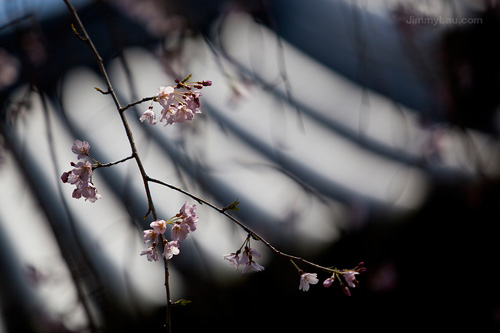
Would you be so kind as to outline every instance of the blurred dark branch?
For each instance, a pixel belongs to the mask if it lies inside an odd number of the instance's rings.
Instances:
[[[15,26],[23,22],[23,21],[32,20],[34,16],[33,14],[27,14],[15,19],[14,19],[7,23],[1,26],[0,27],[0,32],[5,29]]]
[[[36,318],[35,312],[39,310],[40,304],[34,302],[35,296],[31,293],[30,289],[26,284],[23,276],[22,269],[19,265],[20,261],[8,237],[7,237],[3,226],[8,224],[4,221],[0,221],[0,294],[0,309],[2,313],[3,324],[9,332],[36,332],[36,324],[34,318]],[[7,222],[12,224],[12,221]]]
[[[68,265],[71,274],[76,288],[78,296],[83,306],[85,312],[88,319],[90,328],[92,332],[96,332],[97,328],[96,321],[90,307],[90,305],[85,296],[83,287],[79,281],[78,271],[73,266],[75,265]],[[54,170],[54,174],[58,175],[57,164],[58,159],[55,150],[55,146],[53,136],[52,124],[50,118],[47,98],[44,93],[40,92],[39,94],[42,104],[45,120],[47,127],[47,131],[46,133],[50,151],[50,156],[53,162]],[[82,240],[80,237],[83,236],[79,233],[73,219],[69,219],[68,223],[73,233],[75,243],[81,251],[85,266],[89,267],[96,279],[98,279],[98,275],[96,273]],[[63,199],[61,184],[57,181],[58,194],[62,206],[68,215],[71,214],[66,203]],[[58,235],[54,235],[57,239]],[[64,252],[63,248],[61,248],[62,252]]]
[[[0,121],[0,132],[4,138],[7,146],[15,158],[25,179],[27,184],[31,185],[32,192],[38,201],[46,216],[55,238],[59,246],[61,255],[66,263],[73,280],[83,306],[87,311],[89,323],[93,332],[97,331],[91,315],[89,301],[84,295],[84,291],[87,287],[90,290],[99,290],[100,284],[96,282],[92,267],[83,263],[89,263],[88,256],[98,258],[98,256],[90,255],[84,249],[80,247],[75,235],[78,231],[79,235],[79,239],[89,239],[83,230],[75,230],[71,227],[75,225],[73,217],[67,209],[62,198],[55,200],[60,195],[52,190],[52,186],[37,168],[30,167],[37,164],[32,155],[23,149],[20,144],[21,141],[17,136],[12,129]],[[102,300],[101,296],[96,298]],[[107,307],[101,307],[102,310]],[[97,293],[93,296],[98,296]]]
[[[300,110],[299,114],[305,115],[317,123],[327,127],[332,131],[340,135],[363,149],[397,162],[422,169],[441,178],[462,179],[467,175],[457,170],[453,170],[437,167],[429,164],[425,157],[413,155],[402,149],[398,149],[365,137],[360,136],[358,132],[310,107],[305,103],[298,100],[288,90],[282,91],[275,85],[270,84],[254,73],[242,65],[225,51],[222,45],[218,45],[207,39],[207,43],[216,57],[222,57],[233,65],[242,73],[248,76],[258,84],[265,87],[266,91],[274,95],[278,99],[290,105],[294,108]],[[229,129],[238,136],[243,137],[241,132],[227,121],[222,113],[216,112],[218,121],[222,122],[226,125],[226,129]],[[401,111],[401,107],[396,103],[396,110]],[[245,137],[245,141],[249,142],[253,141]],[[273,158],[274,153],[271,153],[270,158]],[[365,95],[366,90],[364,90],[363,95]],[[258,151],[266,151],[260,149]]]

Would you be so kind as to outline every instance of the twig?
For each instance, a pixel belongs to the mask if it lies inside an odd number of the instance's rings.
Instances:
[[[101,164],[99,161],[93,168],[93,170],[100,168],[106,167],[110,167],[124,162],[133,158],[135,157],[132,155],[117,161],[105,164]]]
[[[334,268],[321,266],[305,259],[285,253],[279,250],[257,233],[233,216],[229,214],[225,208],[221,208],[204,199],[173,185],[167,183],[154,178],[148,177],[148,181],[154,183],[167,187],[183,194],[195,200],[199,203],[203,205],[203,204],[209,207],[230,219],[233,222],[241,228],[255,239],[260,241],[274,253],[288,259],[296,261],[310,266],[318,269],[330,272],[334,272],[337,270]]]
[[[72,6],[68,0],[63,0],[68,8],[76,23],[78,28],[81,32],[81,34],[77,33],[75,28],[72,26],[73,30],[90,48],[97,62],[99,69],[107,87],[107,93],[112,97],[119,114],[129,142],[132,152],[131,156],[135,159],[143,180],[143,182],[148,203],[148,210],[146,217],[151,213],[154,220],[157,220],[157,216],[151,193],[149,187],[147,174],[138,153],[134,138],[130,127],[126,118],[119,100],[114,90],[105,68],[103,60],[93,43],[78,15],[76,9]],[[169,280],[167,279],[165,282],[168,300],[167,307],[167,322],[165,325],[167,332],[171,332],[170,313],[171,309],[171,305],[169,285]],[[169,278],[169,273],[168,262],[165,261],[164,267],[165,271],[165,277]]]
[[[129,108],[147,101],[156,100],[154,99],[158,97],[156,96],[150,96],[152,97],[148,97],[142,98],[143,99],[131,103],[125,106],[120,109],[120,112],[123,112]]]

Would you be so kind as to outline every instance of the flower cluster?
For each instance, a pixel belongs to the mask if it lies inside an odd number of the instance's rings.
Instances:
[[[92,182],[93,166],[89,161],[81,161],[77,163],[71,162],[72,170],[65,172],[60,176],[63,183],[69,183],[74,185],[77,187],[73,192],[72,197],[78,199],[82,197],[91,202],[94,202],[102,197],[101,196]],[[72,152],[76,154],[78,160],[89,156],[90,146],[88,142],[79,140],[75,140],[72,147]]]
[[[332,275],[328,278],[324,280],[323,285],[325,288],[329,288],[333,284],[335,280],[338,280],[343,291],[346,295],[351,296],[350,292],[349,287],[353,288],[359,284],[355,277],[358,274],[366,271],[366,269],[363,262],[360,262],[354,269],[346,270],[348,269],[339,270],[335,268],[327,268],[328,271],[332,272]],[[319,281],[318,277],[316,273],[306,273],[297,266],[293,260],[291,260],[292,263],[298,271],[299,275],[300,275],[299,290],[308,291],[311,285],[317,284]],[[341,281],[344,280],[347,286]]]
[[[161,122],[165,121],[165,126],[175,123],[181,123],[193,119],[195,114],[201,113],[200,106],[200,99],[201,94],[200,90],[204,87],[213,85],[211,80],[204,81],[188,82],[191,76],[190,75],[181,81],[177,79],[174,81],[178,84],[174,86],[160,86],[158,95],[153,100],[158,102],[162,107],[161,114],[159,121]],[[144,112],[140,118],[141,123],[145,121],[154,126],[157,122],[156,115],[153,110],[153,105],[151,104],[148,109]]]
[[[356,278],[356,274],[357,275],[366,271],[366,267],[364,266],[364,262],[361,262],[353,269],[334,270],[333,274],[323,282],[323,287],[329,288],[334,282],[336,278],[339,282],[343,292],[348,296],[352,296],[349,288],[355,288],[359,283]],[[341,278],[342,277],[346,284],[345,285]]]
[[[186,201],[178,213],[167,221],[163,220],[157,220],[149,224],[152,229],[144,230],[144,242],[147,243],[152,241],[152,245],[140,253],[140,255],[146,255],[149,262],[150,261],[158,261],[157,245],[160,237],[163,245],[163,255],[167,260],[180,253],[180,249],[179,248],[180,242],[187,238],[188,233],[196,230],[197,226],[198,218],[196,214],[196,205],[189,206]],[[171,241],[167,240],[164,235],[167,230],[167,225],[172,225],[171,232]]]
[[[229,264],[237,269],[240,265],[244,266],[242,273],[243,275],[249,271],[256,271],[256,272],[264,270],[264,267],[254,261],[254,258],[259,258],[262,256],[256,250],[250,247],[250,237],[249,235],[243,244],[240,249],[233,253],[228,254],[223,256],[224,259],[229,262]],[[243,247],[245,249],[242,251]]]

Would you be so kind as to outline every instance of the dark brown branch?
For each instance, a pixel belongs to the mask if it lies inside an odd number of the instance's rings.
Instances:
[[[327,267],[322,266],[309,261],[302,258],[285,253],[279,250],[257,233],[237,219],[233,216],[228,213],[226,208],[221,208],[193,194],[173,185],[164,182],[150,177],[148,177],[148,181],[154,183],[167,187],[183,194],[195,200],[199,203],[203,205],[203,204],[213,209],[228,218],[255,239],[260,241],[274,253],[288,259],[322,270],[330,272],[334,272],[337,270],[335,268]]]
[[[156,99],[158,97],[156,96],[151,96],[153,97],[148,97],[142,98],[142,99],[131,103],[121,108],[120,111],[123,112],[129,108],[147,101],[151,101]]]
[[[157,214],[149,187],[148,176],[139,155],[131,129],[126,118],[119,100],[114,90],[104,65],[103,60],[93,43],[78,15],[76,9],[72,6],[68,0],[63,0],[67,6],[75,21],[82,35],[78,34],[80,39],[82,39],[90,48],[97,62],[99,69],[107,87],[107,94],[110,94],[118,111],[130,145],[132,153],[131,155],[135,160],[139,169],[143,182],[148,203],[148,211],[146,217],[150,212],[154,220],[157,220]],[[167,297],[167,321],[165,325],[167,333],[171,332],[170,316],[171,309],[171,305],[169,285],[169,280],[165,281]],[[165,277],[169,278],[169,272],[168,261],[165,261],[164,265],[165,273]],[[77,31],[76,30],[73,26],[73,31]]]
[[[110,167],[124,162],[133,158],[135,157],[131,155],[118,161],[104,164],[102,164],[98,162],[97,163],[93,168],[93,170],[95,170],[99,168]]]

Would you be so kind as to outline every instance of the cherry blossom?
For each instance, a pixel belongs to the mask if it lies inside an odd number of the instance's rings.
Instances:
[[[183,223],[187,224],[189,227],[191,232],[195,231],[197,227],[197,223],[199,219],[196,214],[196,204],[189,206],[187,201],[186,201],[181,208],[180,211],[181,216],[183,220]]]
[[[69,183],[75,185],[76,187],[72,194],[72,197],[78,199],[84,197],[86,201],[94,202],[102,197],[98,192],[96,187],[92,184],[93,167],[91,163],[87,161],[83,162],[73,163],[70,164],[75,168],[67,172],[65,172],[61,175],[61,179],[63,183]]]
[[[242,271],[242,275],[248,272],[249,271],[261,271],[265,269],[264,267],[257,263],[252,259],[256,258],[260,258],[262,256],[255,249],[248,247],[250,246],[245,246],[245,250],[243,252],[239,261],[240,266],[241,265],[245,265],[245,266]]]
[[[248,235],[240,249],[235,252],[227,254],[222,257],[232,266],[238,269],[240,265],[243,265],[244,267],[241,274],[245,274],[250,271],[255,271],[257,272],[266,269],[258,263],[253,260],[256,258],[260,258],[261,254],[256,250],[250,246],[250,240],[251,236]],[[244,249],[242,253],[242,248]]]
[[[237,270],[240,264],[240,259],[239,257],[240,251],[238,251],[233,253],[227,254],[223,256],[224,260],[228,261],[230,265],[235,267],[236,271]]]
[[[188,234],[190,231],[189,226],[185,224],[181,223],[177,223],[172,227],[171,232],[171,237],[173,240],[182,241],[186,239]]]
[[[190,76],[181,81],[176,79],[175,81],[177,85],[173,86],[161,86],[154,100],[158,102],[162,107],[160,114],[159,122],[165,122],[165,126],[177,123],[181,123],[192,120],[196,114],[202,113],[200,109],[201,104],[200,99],[201,94],[200,90],[204,87],[211,86],[213,81],[208,80],[192,82],[188,82]],[[156,116],[151,105],[140,117],[141,122],[147,120],[149,124],[154,125],[156,124]]]
[[[74,169],[70,171],[67,177],[67,181],[71,184],[75,184],[76,185],[80,183],[86,183],[90,181],[92,177],[93,173],[92,165],[90,162],[86,161],[84,162],[78,162],[77,164],[73,164],[74,168]]]
[[[74,191],[78,191],[81,195],[87,202],[87,200],[93,203],[99,199],[103,198],[102,197],[98,192],[96,187],[92,184],[92,183],[89,182],[85,183],[81,183],[81,186],[78,186],[76,190]]]
[[[300,277],[300,279],[299,290],[308,291],[310,286],[310,284],[317,284],[319,281],[316,273],[302,273]]]
[[[174,255],[178,255],[180,253],[179,242],[185,239],[188,233],[196,230],[197,226],[196,224],[199,219],[196,214],[196,204],[190,205],[186,201],[176,215],[166,221],[159,219],[150,223],[151,229],[143,231],[144,242],[146,243],[152,241],[154,246],[158,242],[158,238],[161,237],[163,242],[164,248],[163,256],[167,259],[171,259]],[[165,233],[168,225],[172,225],[171,234],[172,240],[168,241],[165,237]],[[144,250],[141,254],[145,253]]]
[[[81,159],[88,156],[89,154],[90,146],[88,142],[87,141],[75,140],[72,146],[72,152],[78,155],[77,158],[80,159]]]
[[[246,274],[249,271],[257,271],[255,272],[261,271],[265,269],[264,267],[256,262],[252,261],[249,261],[246,265],[242,271],[242,274]]]
[[[164,248],[163,253],[164,257],[168,260],[172,258],[174,255],[178,255],[180,252],[179,246],[179,242],[177,241],[170,241],[164,240]]]
[[[153,230],[154,233],[159,235],[165,233],[167,226],[167,224],[165,220],[157,220],[155,221],[150,223],[150,227],[154,229]]]
[[[150,241],[157,241],[158,235],[152,229],[148,229],[143,231],[144,237],[144,242],[146,243]]]
[[[144,250],[140,253],[141,257],[143,255],[147,255],[148,262],[149,261],[158,261],[158,254],[156,248],[153,246],[151,246]]]
[[[156,121],[156,116],[153,110],[153,106],[151,105],[142,115],[140,118],[140,121],[143,122],[145,121],[143,120],[147,120],[149,124],[154,125],[156,124],[157,120]]]
[[[360,273],[353,271],[346,271],[344,274],[344,278],[349,287],[354,288],[355,288],[358,282],[354,276]]]
[[[172,102],[173,102],[175,97],[174,92],[174,87],[170,86],[164,87],[166,86],[161,86],[159,89],[158,97],[158,101],[162,107],[167,108],[169,107]]]
[[[196,205],[189,206],[186,201],[181,208],[178,214],[169,222],[173,224],[171,231],[171,239],[178,241],[182,241],[186,239],[188,234],[196,230],[197,226],[198,217],[196,215]]]

